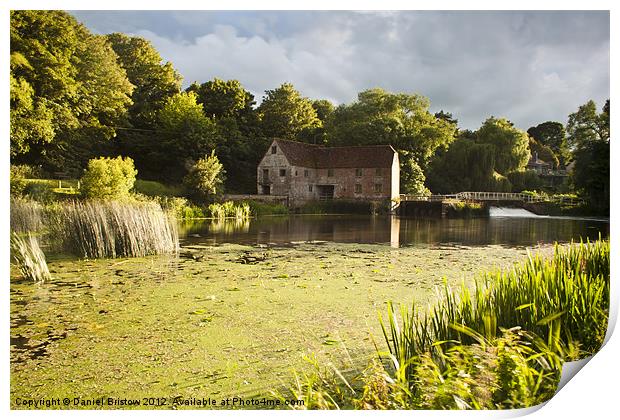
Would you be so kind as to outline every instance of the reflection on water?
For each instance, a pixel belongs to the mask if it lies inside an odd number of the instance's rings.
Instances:
[[[599,233],[604,237],[609,236],[609,221],[557,218],[486,218],[464,219],[411,219],[386,216],[343,216],[307,216],[265,217],[243,221],[228,220],[216,222],[206,220],[184,221],[180,227],[180,233],[184,244],[206,243],[211,244],[229,243],[250,244],[286,244],[311,241],[325,241],[345,243],[366,243],[389,244],[393,247],[414,245],[418,246],[435,245],[446,243],[468,245],[511,245],[524,246],[541,243],[566,242],[583,238],[598,238]]]

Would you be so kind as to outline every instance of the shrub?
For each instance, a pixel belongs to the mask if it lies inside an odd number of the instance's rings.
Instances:
[[[225,170],[213,150],[211,155],[198,160],[191,168],[189,172],[183,181],[194,197],[199,200],[208,201],[212,201],[223,192],[223,187],[225,179]]]
[[[123,199],[129,196],[129,192],[133,187],[136,179],[137,171],[135,170],[133,160],[128,157],[124,158],[120,157],[113,158],[102,157],[90,160],[84,175],[81,180],[81,193],[87,198],[118,199]]]

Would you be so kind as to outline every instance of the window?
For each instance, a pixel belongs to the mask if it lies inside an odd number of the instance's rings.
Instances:
[[[334,170],[332,169],[328,169],[327,174],[328,177],[333,177],[334,175]]]
[[[363,176],[363,170],[359,168],[357,169],[356,169],[355,173],[356,177],[360,177]]]
[[[381,193],[382,191],[382,184],[378,183],[377,182],[374,186],[374,189],[375,193]]]
[[[277,152],[277,148],[276,146],[272,146],[271,151],[272,154],[276,154]]]
[[[264,180],[267,180],[269,176],[269,170],[267,169],[263,169],[263,176]]]
[[[381,176],[382,174],[382,169],[380,168],[376,168],[375,173],[376,176]]]
[[[362,193],[362,185],[360,184],[355,184],[355,187],[354,192],[358,194]]]
[[[313,192],[313,185],[309,185],[308,188],[309,186],[309,192]]]
[[[298,172],[296,169],[295,174],[295,176],[298,176]]]
[[[282,177],[286,176],[286,169],[280,169],[279,172],[280,177]]]
[[[304,177],[308,177],[309,176],[309,172],[308,170],[304,170]]]

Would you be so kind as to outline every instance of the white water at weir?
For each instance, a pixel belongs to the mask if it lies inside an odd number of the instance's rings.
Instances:
[[[491,206],[489,210],[489,217],[504,217],[527,218],[536,218],[547,217],[545,216],[541,216],[531,212],[522,208],[517,208],[495,207]]]

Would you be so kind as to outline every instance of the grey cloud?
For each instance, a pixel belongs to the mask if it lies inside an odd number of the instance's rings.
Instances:
[[[476,129],[489,115],[505,116],[523,129],[549,119],[565,122],[568,114],[590,98],[601,104],[609,97],[609,13],[576,11],[496,12],[365,12],[145,11],[74,11],[74,15],[97,33],[121,31],[142,36],[152,41],[165,59],[171,61],[184,77],[186,85],[195,80],[201,82],[214,78],[237,79],[259,99],[265,90],[274,88],[286,81],[293,83],[306,97],[331,99],[334,103],[352,102],[359,91],[376,86],[392,91],[420,93],[430,98],[432,111],[443,109],[453,113],[462,127]]]

